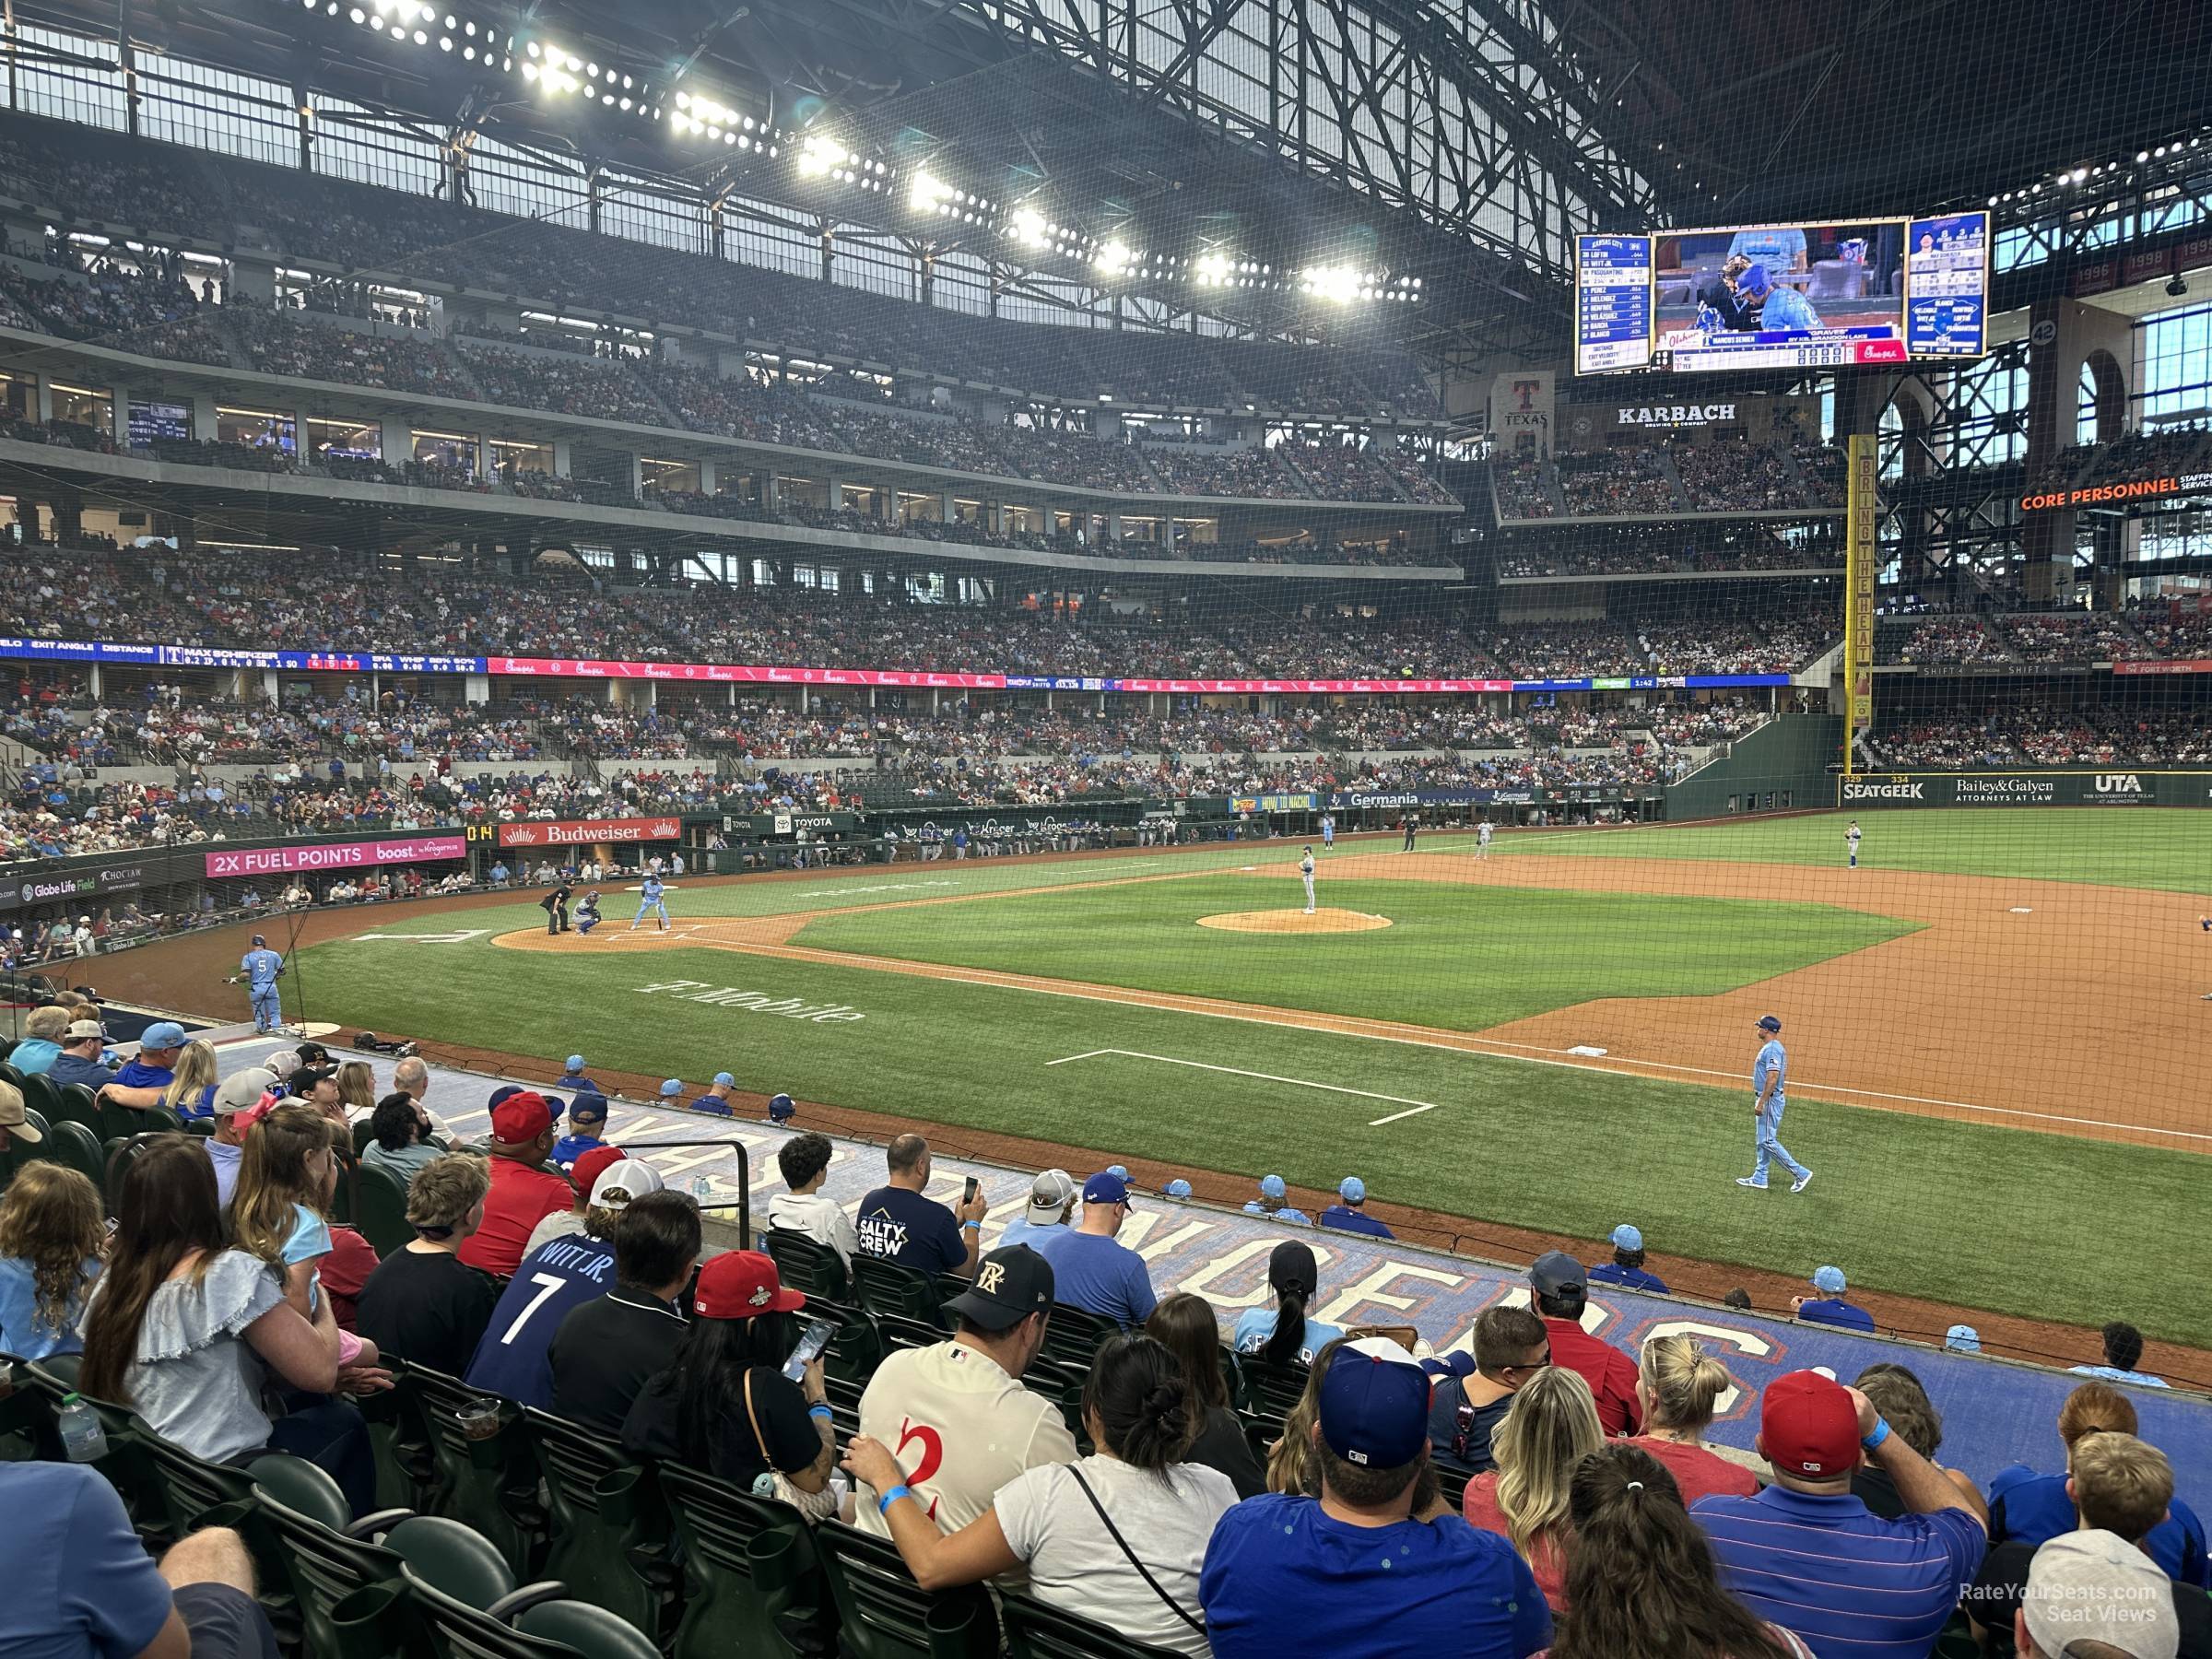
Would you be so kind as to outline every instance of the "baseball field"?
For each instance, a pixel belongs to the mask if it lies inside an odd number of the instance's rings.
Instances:
[[[544,1065],[581,1050],[596,1068],[699,1084],[726,1069],[745,1090],[1065,1148],[1071,1168],[1117,1158],[1159,1172],[1208,1173],[1224,1194],[1267,1171],[1323,1192],[1358,1173],[1374,1197],[1465,1221],[1596,1239],[1632,1220],[1656,1253],[1797,1277],[1835,1262],[1853,1284],[1967,1309],[2091,1324],[2124,1316],[2166,1342],[2212,1347],[2212,1271],[2194,1248],[2212,1118],[2194,1062],[2212,1022],[2212,934],[2202,928],[2212,814],[2085,809],[1869,815],[1861,869],[1845,869],[1841,814],[1724,825],[1507,833],[1481,858],[1471,837],[1356,841],[1319,854],[1317,914],[1306,917],[1292,842],[1031,861],[973,860],[672,885],[673,928],[629,928],[635,893],[610,891],[599,931],[548,939],[532,895],[487,905],[318,916],[299,963],[314,1017]],[[1817,1177],[1805,1194],[1748,1191],[1755,1018],[1782,1018],[1792,1078],[1782,1138]],[[214,985],[198,1001],[224,1014],[236,994]]]

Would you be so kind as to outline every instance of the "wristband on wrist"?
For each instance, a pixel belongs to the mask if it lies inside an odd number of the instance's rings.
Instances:
[[[963,1230],[972,1230],[980,1232],[982,1222],[978,1220],[968,1220],[960,1223]]]
[[[877,1500],[879,1514],[887,1514],[890,1506],[900,1499],[912,1497],[911,1489],[904,1484],[900,1484],[885,1491]]]
[[[808,1407],[808,1416],[830,1420],[833,1417],[833,1413],[828,1403],[815,1403]]]
[[[1890,1429],[1885,1420],[1877,1419],[1877,1427],[1872,1433],[1862,1440],[1862,1446],[1865,1451],[1870,1453],[1876,1451],[1889,1436]]]

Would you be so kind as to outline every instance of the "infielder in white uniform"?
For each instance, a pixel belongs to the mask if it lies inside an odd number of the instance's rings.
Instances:
[[[1487,858],[1489,853],[1493,832],[1493,825],[1487,818],[1477,825],[1477,857]]]
[[[1335,827],[1333,816],[1325,813],[1320,818],[1319,828],[1324,839],[1324,847],[1333,847]]]
[[[1305,891],[1306,901],[1304,914],[1315,914],[1315,889],[1314,881],[1315,863],[1312,847],[1308,845],[1304,848],[1300,866]]]
[[[1847,847],[1847,868],[1858,868],[1858,858],[1862,836],[1860,828],[1855,819],[1851,821],[1845,833]]]

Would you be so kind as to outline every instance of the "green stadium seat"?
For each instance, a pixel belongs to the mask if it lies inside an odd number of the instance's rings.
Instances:
[[[1077,1615],[1053,1608],[1023,1594],[1001,1593],[999,1603],[1009,1659],[1168,1659],[1175,1651],[1127,1641],[1110,1628]]]
[[[413,1240],[415,1231],[406,1219],[407,1186],[389,1169],[363,1164],[355,1166],[354,1224],[382,1259]]]
[[[837,1252],[819,1241],[787,1230],[771,1227],[761,1232],[762,1250],[776,1263],[782,1283],[805,1292],[811,1300],[823,1300],[843,1302],[851,1297],[850,1273]]]
[[[304,1654],[317,1655],[345,1652],[337,1626],[337,1607],[359,1590],[401,1579],[405,1569],[401,1558],[361,1536],[351,1535],[286,1502],[257,1478],[256,1512],[281,1552],[284,1574],[298,1606]]]
[[[87,1128],[98,1131],[98,1108],[92,1104],[90,1091],[76,1087],[65,1091],[43,1073],[19,1077],[18,1088],[25,1097],[27,1106],[41,1112],[52,1123],[67,1119],[83,1123]]]
[[[116,1490],[139,1534],[154,1546],[172,1541],[168,1524],[167,1494],[158,1467],[137,1439],[137,1418],[128,1406],[79,1393],[77,1382],[80,1355],[54,1355],[18,1369],[18,1387],[27,1382],[45,1401],[50,1410],[58,1414],[65,1396],[76,1393],[99,1417],[108,1447],[107,1454],[92,1463]]]
[[[838,1326],[823,1354],[824,1376],[865,1382],[883,1359],[885,1345],[872,1317],[860,1308],[810,1297],[807,1313],[836,1321]]]
[[[854,1298],[865,1310],[877,1317],[896,1316],[939,1327],[940,1340],[945,1328],[943,1303],[947,1297],[935,1276],[875,1257],[854,1255],[850,1268]]]
[[[276,1500],[300,1516],[335,1531],[345,1532],[356,1524],[340,1488],[325,1470],[306,1459],[281,1453],[272,1453],[253,1459],[245,1468],[253,1481],[257,1500]],[[393,1512],[385,1515],[363,1518],[363,1526],[375,1519],[389,1524],[405,1512]]]
[[[615,1614],[639,1630],[658,1633],[681,1575],[666,1551],[673,1529],[657,1495],[652,1470],[622,1456],[605,1441],[547,1413],[524,1406],[522,1417],[524,1434],[548,1497],[550,1547],[541,1571],[565,1583],[572,1596]]]
[[[490,1608],[516,1591],[515,1578],[500,1549],[486,1536],[464,1524],[440,1516],[415,1516],[399,1521],[382,1534],[382,1545],[403,1560],[407,1578],[426,1583],[479,1611]]]
[[[52,1123],[47,1142],[53,1159],[83,1173],[104,1196],[108,1157],[91,1129],[75,1120],[62,1120]]]
[[[1255,1416],[1278,1422],[1301,1401],[1309,1380],[1309,1368],[1300,1364],[1277,1365],[1251,1355],[1237,1356],[1239,1377],[1238,1403]]]
[[[998,1652],[998,1622],[988,1594],[975,1586],[933,1594],[917,1586],[894,1546],[833,1520],[820,1523],[814,1539],[839,1619],[840,1653],[860,1659],[993,1659]]]
[[[515,1576],[525,1575],[546,1544],[546,1517],[535,1496],[538,1470],[523,1435],[516,1406],[503,1404],[500,1433],[487,1440],[470,1441],[464,1431],[457,1413],[482,1396],[460,1380],[402,1359],[394,1370],[406,1382],[409,1401],[418,1415],[418,1430],[433,1451],[440,1477],[433,1500],[439,1515],[472,1529],[492,1543]]]
[[[1087,1376],[1099,1348],[1120,1329],[1115,1323],[1070,1305],[1054,1302],[1040,1352],[1041,1357],[1074,1367],[1079,1373]]]
[[[716,1659],[736,1651],[758,1659],[796,1659],[796,1655],[824,1651],[829,1602],[809,1531],[789,1507],[687,1469],[664,1465],[659,1467],[660,1490],[673,1518],[686,1577],[681,1619],[671,1648],[671,1659]]]
[[[51,1125],[41,1112],[26,1106],[26,1122],[41,1135],[41,1140],[35,1144],[11,1136],[7,1147],[0,1152],[0,1194],[4,1192],[18,1171],[30,1162],[52,1159]]]
[[[935,1324],[898,1313],[875,1312],[870,1316],[887,1352],[897,1349],[932,1347],[948,1340],[947,1333]]]
[[[659,1646],[616,1615],[584,1600],[570,1599],[542,1602],[521,1612],[513,1620],[515,1631],[526,1637],[559,1643],[588,1659],[663,1659]]]

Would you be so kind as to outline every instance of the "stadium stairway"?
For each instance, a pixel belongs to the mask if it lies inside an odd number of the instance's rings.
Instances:
[[[1878,1359],[1905,1364],[1920,1376],[1946,1424],[1941,1460],[1982,1484],[2017,1460],[2048,1470],[2065,1463],[2054,1425],[2061,1403],[2079,1380],[2055,1369],[1793,1323],[1680,1299],[1596,1288],[1584,1326],[1630,1355],[1651,1335],[1689,1332],[1722,1354],[1739,1385],[1721,1399],[1711,1438],[1749,1450],[1758,1426],[1758,1394],[1771,1378],[1810,1368],[1848,1380]],[[1489,1303],[1527,1300],[1524,1265],[1490,1264],[1413,1244],[1276,1223],[1238,1212],[1139,1193],[1123,1240],[1147,1259],[1156,1290],[1203,1294],[1230,1324],[1245,1309],[1273,1305],[1265,1274],[1270,1250],[1287,1235],[1305,1240],[1319,1258],[1321,1288],[1312,1316],[1330,1323],[1414,1324],[1436,1352],[1468,1349],[1475,1318]],[[705,1206],[735,1206],[741,1163],[754,1226],[760,1226],[770,1196],[782,1189],[774,1152],[790,1135],[808,1129],[804,1109],[792,1129],[617,1100],[607,1138],[644,1154],[672,1187],[694,1192]],[[2128,1387],[2145,1437],[2169,1453],[2182,1493],[2212,1491],[2212,1400],[2189,1393]],[[982,1238],[985,1250],[1025,1203],[1033,1174],[958,1155],[959,1130],[937,1138],[933,1195],[953,1200],[972,1173],[993,1206]],[[478,1138],[488,1129],[488,1094],[506,1080],[546,1088],[558,1062],[537,1077],[508,1079],[434,1065],[427,1104],[460,1135]],[[880,1147],[832,1135],[835,1152],[823,1192],[849,1206],[883,1181]],[[217,1042],[222,1076],[243,1068],[287,1043],[255,1037],[248,1026],[200,1032]],[[392,1058],[347,1051],[344,1057],[369,1060],[382,1093],[390,1087]],[[652,1152],[654,1144],[704,1139],[718,1143]],[[737,1243],[733,1227],[712,1228],[727,1247]]]

